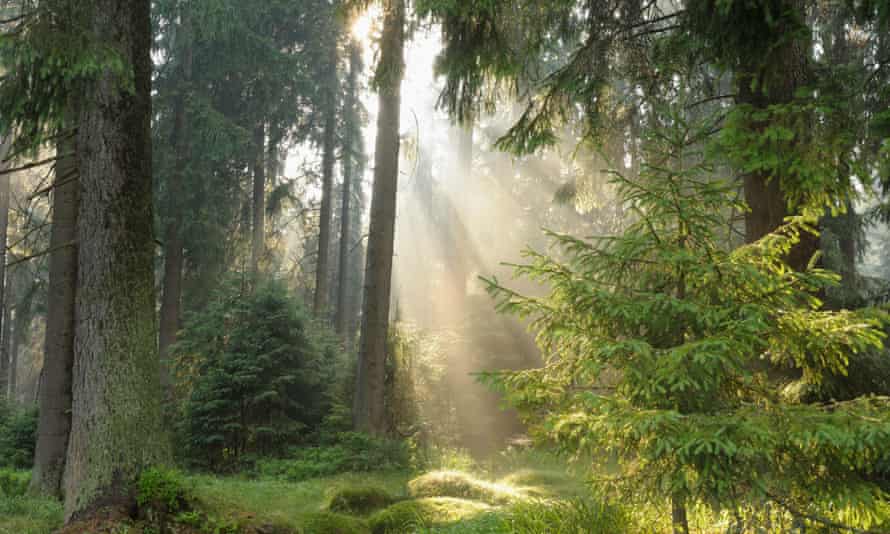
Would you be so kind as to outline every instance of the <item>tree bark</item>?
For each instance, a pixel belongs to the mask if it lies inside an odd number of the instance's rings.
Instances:
[[[259,262],[265,251],[265,187],[266,183],[264,158],[265,154],[265,126],[262,122],[254,128],[253,141],[255,153],[255,159],[253,163],[253,210],[252,233],[251,264],[251,272],[254,276],[259,273]]]
[[[386,433],[385,400],[385,368],[388,331],[399,164],[400,92],[404,66],[403,58],[405,10],[404,0],[385,0],[383,29],[380,45],[380,63],[377,70],[377,82],[379,94],[379,110],[375,151],[375,168],[366,269],[362,323],[354,412],[354,424],[358,430],[380,435]]]
[[[6,254],[10,199],[10,174],[2,174],[0,178],[0,333],[5,332],[6,304]],[[8,377],[9,367],[7,350],[3,350],[4,344],[0,348],[0,397],[5,397],[8,385]],[[11,138],[5,138],[0,146],[0,170],[5,170],[9,167],[9,163],[1,163],[7,156],[11,143]]]
[[[738,102],[749,105],[756,109],[765,109],[772,105],[787,104],[793,101],[796,91],[806,83],[808,72],[810,38],[796,39],[781,36],[790,33],[790,19],[786,17],[778,25],[774,39],[784,39],[783,43],[775,48],[768,58],[760,58],[756,63],[742,67],[736,77]],[[781,226],[789,212],[787,199],[782,189],[780,176],[771,177],[765,173],[751,173],[744,177],[745,198],[750,210],[745,216],[746,242],[753,242]],[[790,265],[797,270],[803,270],[818,249],[818,237],[802,233],[800,243],[792,249],[788,259]],[[803,13],[800,0],[786,0],[787,12]]]
[[[325,116],[322,169],[322,198],[319,225],[319,235],[316,280],[313,309],[317,317],[327,313],[329,289],[329,283],[331,279],[330,268],[330,253],[331,231],[333,216],[333,180],[336,143],[337,109],[337,60],[336,45],[332,44],[332,51],[330,59],[332,74],[329,81],[330,85],[325,104]]]
[[[124,64],[124,72],[108,68],[85,83],[78,104],[77,160],[80,173],[80,195],[77,230],[79,250],[72,397],[72,425],[64,475],[65,517],[67,522],[106,516],[129,515],[135,508],[135,483],[144,468],[169,459],[169,447],[162,426],[153,264],[154,260],[150,121],[151,117],[151,25],[149,0],[92,0],[83,4],[89,38],[112,49]]]
[[[47,308],[43,367],[38,395],[39,416],[34,468],[30,486],[31,493],[62,499],[62,478],[71,423],[71,377],[74,355],[74,324],[77,275],[77,247],[63,245],[76,241],[77,214],[79,197],[79,184],[75,181],[59,182],[76,171],[76,159],[72,156],[59,160],[56,169],[50,247],[53,251],[49,259],[49,285],[47,293]],[[57,152],[63,154],[74,153],[74,139],[60,142]]]
[[[169,348],[175,342],[181,323],[182,275],[184,261],[183,218],[183,206],[185,174],[190,154],[187,104],[191,78],[193,57],[191,41],[191,27],[188,7],[184,6],[177,35],[178,47],[181,54],[178,89],[174,104],[174,119],[171,141],[175,154],[175,163],[173,171],[170,175],[168,194],[169,220],[165,230],[164,279],[159,326],[159,354],[161,362],[161,383],[167,398],[171,397],[173,384],[170,374],[169,355]]]
[[[684,497],[681,495],[674,494],[671,501],[672,507],[672,520],[673,534],[689,534],[688,516]]]
[[[358,130],[357,117],[357,80],[361,64],[359,47],[354,43],[350,46],[349,69],[346,99],[344,110],[344,139],[342,151],[342,164],[343,184],[341,194],[341,219],[337,295],[338,299],[335,320],[336,329],[341,338],[347,342],[347,346],[351,346],[348,337],[350,337],[349,318],[352,306],[349,284],[349,274],[351,270],[350,255],[352,244],[352,190],[353,175],[356,169],[355,160],[355,144],[354,133]]]
[[[0,358],[5,364],[5,381],[0,396],[4,399],[10,399],[10,363],[12,351],[12,345],[11,341],[12,335],[13,311],[13,304],[15,300],[13,282],[7,271],[4,284],[5,288],[4,308],[2,309],[3,321],[0,339]]]

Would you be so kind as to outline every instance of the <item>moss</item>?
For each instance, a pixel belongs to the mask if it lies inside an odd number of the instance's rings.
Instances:
[[[319,512],[305,515],[302,519],[301,524],[303,534],[370,534],[371,530],[365,521],[345,515],[329,512]]]
[[[343,488],[338,490],[332,495],[327,507],[330,511],[351,514],[366,515],[378,510],[385,508],[396,502],[395,498],[384,490],[376,487],[364,486],[353,486]]]
[[[406,532],[410,532],[412,528],[424,528],[437,527],[472,519],[493,509],[490,505],[477,501],[447,497],[431,497],[399,502],[373,515],[369,520],[371,528],[373,534],[402,534]]]
[[[425,497],[451,497],[469,499],[481,501],[491,504],[505,504],[521,500],[527,497],[522,491],[512,486],[484,481],[462,472],[454,471],[435,471],[421,476],[409,482],[408,488],[411,496],[420,498]]]
[[[505,476],[497,482],[501,485],[509,486],[531,497],[553,497],[559,495],[583,496],[587,494],[587,489],[582,482],[561,471],[553,470],[523,469]]]

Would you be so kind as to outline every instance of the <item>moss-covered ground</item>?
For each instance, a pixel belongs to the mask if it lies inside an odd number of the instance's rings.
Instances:
[[[212,533],[217,534],[412,534],[616,534],[624,532],[663,532],[666,525],[659,517],[642,524],[639,514],[592,498],[583,476],[570,471],[562,461],[545,455],[527,454],[521,457],[514,455],[481,465],[465,460],[444,462],[419,472],[408,470],[354,473],[297,481],[268,477],[188,475],[183,478],[192,503],[190,511],[177,514],[174,532],[182,534]],[[11,497],[0,495],[0,534],[40,534],[52,532],[60,527],[62,519],[61,507],[54,502],[21,496]],[[143,521],[116,528],[115,534],[158,532],[157,528]]]

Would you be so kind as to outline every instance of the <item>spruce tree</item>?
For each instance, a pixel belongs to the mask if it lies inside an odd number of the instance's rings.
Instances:
[[[878,522],[882,491],[870,479],[890,457],[890,407],[886,398],[866,397],[820,404],[802,404],[796,392],[846,372],[849,360],[857,353],[881,348],[884,335],[879,326],[880,313],[826,312],[816,294],[839,281],[837,276],[810,264],[804,272],[791,269],[787,257],[804,234],[813,234],[812,221],[794,216],[756,242],[731,250],[725,246],[731,208],[741,209],[731,180],[715,179],[715,167],[701,149],[703,138],[714,125],[685,123],[681,112],[663,110],[644,147],[644,162],[639,179],[613,174],[626,208],[637,220],[618,236],[584,239],[553,233],[554,249],[547,253],[528,251],[529,263],[517,267],[517,274],[543,282],[550,290],[542,297],[523,296],[490,279],[489,288],[502,310],[530,318],[547,359],[544,368],[487,376],[543,437],[552,438],[569,452],[614,455],[620,462],[621,474],[607,480],[607,486],[629,499],[656,502],[671,497],[675,532],[688,532],[687,506],[701,502],[719,510],[752,511],[769,501],[819,522],[841,521],[865,528]],[[770,370],[777,368],[799,369],[799,379],[778,383]]]

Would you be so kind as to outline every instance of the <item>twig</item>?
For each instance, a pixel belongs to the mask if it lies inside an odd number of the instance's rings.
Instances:
[[[54,189],[58,188],[78,180],[79,176],[79,172],[76,168],[64,176],[60,177],[59,181],[54,182],[50,185],[35,192],[27,200],[32,200],[40,196],[48,193]]]
[[[25,165],[24,166],[0,171],[0,176],[14,173],[27,170],[49,164],[57,161],[64,158],[69,157],[74,155],[74,153],[66,154],[65,155],[57,156]]]
[[[67,243],[54,247],[38,253],[23,257],[12,262],[7,264],[6,267],[7,269],[24,262],[50,254],[57,251],[69,247],[74,246],[78,243],[76,241],[72,241]]]

